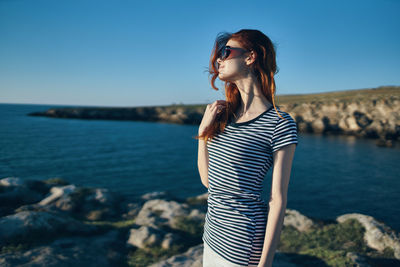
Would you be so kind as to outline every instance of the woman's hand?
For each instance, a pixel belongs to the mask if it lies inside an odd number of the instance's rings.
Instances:
[[[217,100],[211,104],[208,104],[199,127],[199,135],[201,135],[203,131],[209,127],[214,121],[217,114],[221,112],[222,109],[226,107],[227,102],[224,100]]]

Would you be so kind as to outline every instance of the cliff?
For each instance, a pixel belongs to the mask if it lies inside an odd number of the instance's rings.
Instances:
[[[276,104],[283,110],[291,114],[298,124],[299,132],[322,134],[339,134],[378,139],[377,145],[392,147],[399,139],[400,133],[400,86],[385,86],[377,88],[341,91],[314,94],[284,95],[276,97]],[[199,125],[207,104],[200,105],[181,105],[138,107],[84,107],[56,108],[41,112],[34,112],[27,115],[34,116],[44,116],[58,118],[68,118],[114,120],[126,120],[139,121],[162,122]]]

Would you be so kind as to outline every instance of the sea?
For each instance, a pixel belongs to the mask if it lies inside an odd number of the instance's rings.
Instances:
[[[60,178],[78,186],[105,188],[123,195],[128,201],[136,202],[143,194],[158,191],[165,191],[179,199],[195,196],[206,193],[207,189],[201,182],[197,166],[198,141],[193,137],[197,134],[198,126],[155,122],[72,119],[27,116],[29,112],[44,111],[51,108],[72,107],[59,105],[13,104],[0,104],[0,178],[13,177],[42,180],[52,178]],[[304,215],[314,219],[335,220],[336,217],[346,213],[359,213],[372,216],[398,232],[400,231],[400,145],[391,148],[375,146],[375,140],[357,138],[352,136],[320,135],[299,133],[299,143],[295,152],[288,192],[287,208],[297,210]],[[268,202],[272,176],[272,167],[265,177],[264,184],[263,199]]]

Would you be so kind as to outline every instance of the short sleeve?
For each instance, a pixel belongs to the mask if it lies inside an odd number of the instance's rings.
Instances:
[[[281,148],[290,144],[298,144],[297,128],[297,124],[289,114],[281,112],[281,114],[284,119],[283,120],[280,116],[274,130],[274,132],[271,141],[272,152],[275,152]]]

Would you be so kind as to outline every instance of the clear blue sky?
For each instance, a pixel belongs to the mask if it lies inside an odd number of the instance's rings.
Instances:
[[[243,28],[258,29],[268,35],[277,46],[277,60],[280,71],[276,76],[277,94],[298,94],[377,87],[384,85],[400,85],[400,1],[395,0],[297,1],[280,0],[272,1],[145,1],[27,0],[0,0],[0,102],[100,106],[138,106],[205,103],[224,98],[223,84],[218,81],[219,92],[211,88],[206,70],[215,37],[222,31],[235,32]]]

